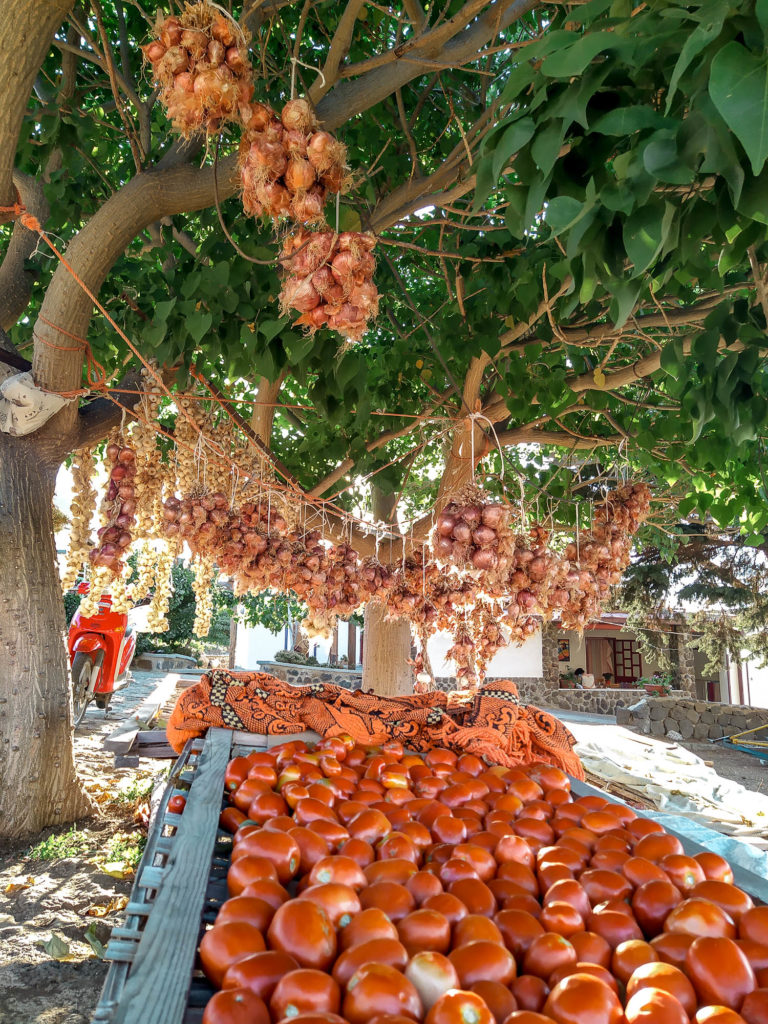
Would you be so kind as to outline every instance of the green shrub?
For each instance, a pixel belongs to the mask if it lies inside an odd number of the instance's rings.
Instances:
[[[297,650],[280,650],[275,653],[274,657],[274,661],[282,663],[301,665],[307,665],[312,663],[317,664],[317,659],[311,659]]]

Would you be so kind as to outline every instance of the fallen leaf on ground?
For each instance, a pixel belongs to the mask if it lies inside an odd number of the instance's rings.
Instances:
[[[106,948],[98,938],[95,933],[95,923],[92,924],[85,930],[84,937],[98,958],[103,959],[105,958]]]
[[[57,960],[62,960],[70,955],[70,948],[67,942],[59,936],[53,933],[50,939],[42,944],[44,950],[53,958]]]
[[[4,889],[5,894],[10,894],[30,888],[35,882],[35,878],[31,876],[28,876],[25,881],[20,881],[10,882]]]
[[[123,862],[108,862],[102,865],[101,870],[106,874],[119,879],[130,877],[134,874],[134,869]]]
[[[128,897],[124,896],[118,896],[111,899],[107,904],[94,904],[86,910],[86,915],[93,917],[104,917],[111,913],[124,909],[128,902]]]

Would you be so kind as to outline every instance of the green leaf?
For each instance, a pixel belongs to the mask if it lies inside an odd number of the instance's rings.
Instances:
[[[674,378],[678,379],[684,366],[684,361],[683,344],[681,339],[676,338],[666,344],[662,350],[660,362],[661,369]]]
[[[546,175],[550,172],[558,156],[564,137],[564,130],[561,123],[556,122],[551,124],[537,135],[531,146],[531,154],[541,172]]]
[[[258,322],[258,330],[265,338],[268,343],[280,333],[287,324],[287,318],[279,320],[266,320]]]
[[[624,137],[642,129],[664,127],[670,124],[669,120],[650,107],[642,105],[620,107],[598,118],[592,125],[592,130],[604,135]]]
[[[642,286],[642,282],[630,281],[622,281],[613,290],[613,295],[609,310],[609,314],[616,327],[622,327],[633,310]]]
[[[626,220],[623,230],[623,239],[627,254],[634,266],[636,275],[646,270],[656,259],[663,245],[671,220],[668,208],[664,205],[655,204],[640,208]]]
[[[755,176],[760,173],[768,156],[768,58],[764,55],[758,57],[734,40],[722,48],[713,59],[710,71],[709,93],[718,111],[742,144],[748,156]]]
[[[581,75],[595,57],[606,50],[627,50],[627,44],[613,33],[605,31],[589,33],[577,37],[575,42],[569,47],[552,54],[545,59],[540,69],[545,76],[555,78],[569,78]]]
[[[286,332],[282,337],[282,342],[290,363],[294,365],[301,362],[310,352],[314,348],[315,340],[311,335],[305,335],[292,332]]]
[[[339,227],[340,231],[347,231],[360,232],[362,229],[362,222],[359,212],[354,208],[347,205],[341,205],[339,213]]]
[[[503,132],[493,153],[491,174],[493,181],[497,181],[503,169],[510,157],[519,151],[532,137],[535,131],[535,124],[532,118],[526,117],[508,126]]]
[[[187,331],[198,345],[210,329],[212,324],[212,317],[211,313],[205,310],[198,310],[187,317],[186,324]]]
[[[95,922],[88,926],[84,933],[84,937],[96,955],[100,959],[105,959],[106,948],[97,937],[95,929],[96,927]]]
[[[584,205],[578,200],[568,196],[557,196],[548,201],[545,213],[545,221],[550,227],[554,235],[558,235],[574,224],[584,212]]]
[[[62,960],[69,956],[70,952],[69,944],[56,933],[52,933],[51,938],[42,944],[45,952],[55,960]]]
[[[167,321],[168,317],[176,304],[176,298],[174,297],[166,301],[156,303],[153,312],[153,319],[161,323],[165,323]]]
[[[668,114],[681,77],[687,69],[694,58],[719,34],[728,11],[728,4],[720,0],[707,4],[702,11],[702,20],[696,28],[686,39],[670,79],[665,110]]]
[[[675,133],[669,130],[658,130],[651,138],[643,149],[643,163],[646,170],[663,182],[673,184],[687,184],[693,180],[693,171],[679,160]]]

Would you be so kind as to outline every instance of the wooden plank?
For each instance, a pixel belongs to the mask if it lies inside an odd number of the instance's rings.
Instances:
[[[768,880],[738,865],[731,864],[735,884],[749,894],[756,901],[762,903],[768,903]],[[571,790],[576,796],[593,795],[612,799],[618,803],[625,803],[616,797],[588,783],[571,778]],[[707,847],[700,844],[683,833],[679,833],[665,824],[666,830],[677,837],[680,841],[686,854],[690,856],[708,851]],[[632,809],[641,817],[651,816],[636,808]]]
[[[162,880],[133,962],[114,1020],[116,1024],[179,1024],[183,1019],[195,957],[206,887],[215,840],[223,790],[224,773],[230,752],[231,730],[209,729],[176,839],[175,849],[162,873]]]
[[[142,725],[148,726],[157,718],[168,699],[175,691],[179,678],[178,673],[171,672],[166,674],[155,686],[152,692],[144,699],[131,716],[110,733],[103,742],[105,748],[120,753],[127,753]],[[130,743],[126,748],[125,743]]]

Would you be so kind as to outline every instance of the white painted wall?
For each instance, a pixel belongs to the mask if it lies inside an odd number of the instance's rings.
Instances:
[[[487,666],[487,676],[494,677],[525,678],[529,677],[540,678],[542,674],[542,656],[541,631],[528,638],[522,646],[508,646],[499,651]],[[453,643],[451,635],[446,632],[440,632],[428,641],[428,652],[435,677],[454,676],[456,669],[455,664],[446,658],[446,653]]]

